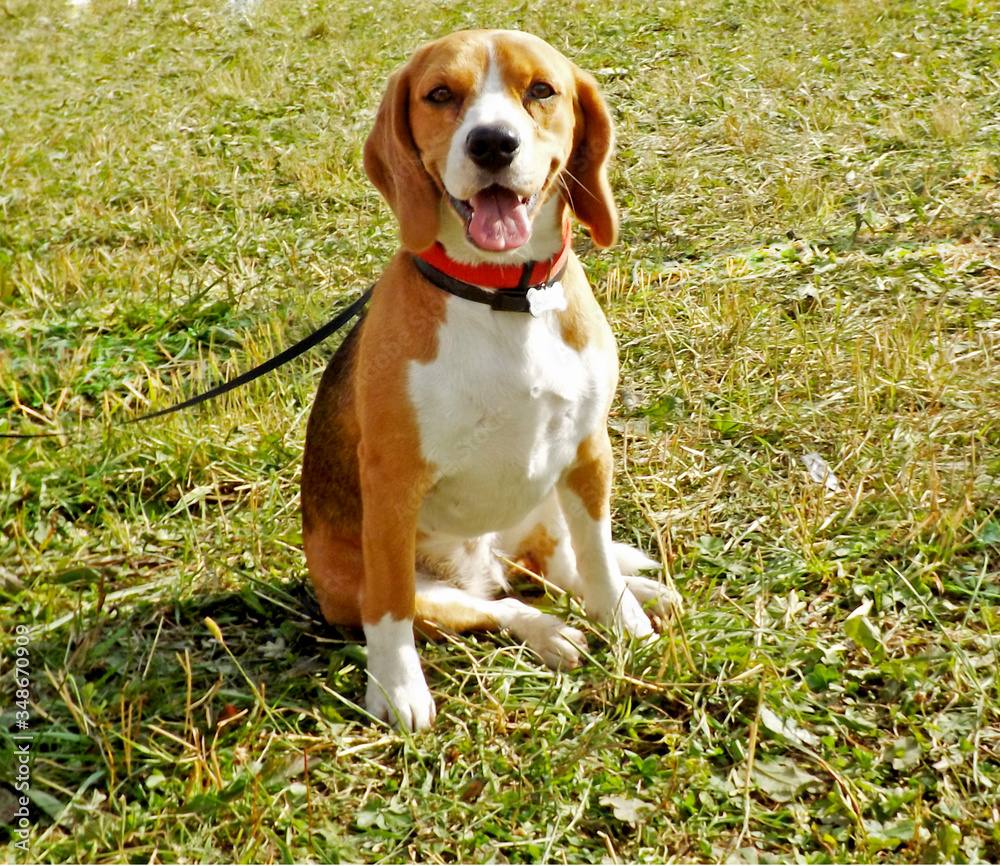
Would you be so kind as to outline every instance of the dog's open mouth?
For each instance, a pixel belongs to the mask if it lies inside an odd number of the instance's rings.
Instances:
[[[530,239],[532,228],[530,216],[538,200],[538,194],[528,197],[522,197],[506,187],[492,185],[478,192],[469,200],[460,200],[449,196],[452,207],[464,222],[468,239],[479,248],[488,251],[501,251],[519,248]]]

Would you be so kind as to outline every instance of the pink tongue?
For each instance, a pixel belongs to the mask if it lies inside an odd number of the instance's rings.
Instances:
[[[471,200],[473,215],[469,225],[469,235],[475,244],[484,250],[495,251],[517,248],[527,243],[531,233],[531,228],[526,207],[513,191],[497,186],[493,186],[479,192]]]

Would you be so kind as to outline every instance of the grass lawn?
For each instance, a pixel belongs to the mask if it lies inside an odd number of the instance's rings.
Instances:
[[[217,0],[98,0],[79,10],[60,0],[5,0],[0,6],[0,433],[58,433],[47,439],[0,439],[0,857],[21,862],[629,862],[996,862],[1000,855],[1000,6],[998,0],[663,0],[529,0],[499,11],[451,0],[265,0],[242,15]],[[422,650],[440,717],[431,732],[405,738],[368,722],[360,707],[366,654],[356,635],[321,623],[301,557],[297,484],[306,416],[331,344],[208,407],[138,426],[125,422],[260,362],[323,322],[376,278],[395,246],[395,223],[364,175],[359,155],[387,74],[425,39],[466,26],[518,27],[545,37],[599,77],[620,131],[612,178],[622,215],[622,241],[614,251],[594,251],[582,230],[575,241],[621,343],[622,381],[612,420],[617,461],[616,534],[663,559],[686,600],[687,612],[650,648],[615,646],[565,598],[522,589],[590,633],[592,656],[580,671],[554,675],[505,637],[449,637]]]

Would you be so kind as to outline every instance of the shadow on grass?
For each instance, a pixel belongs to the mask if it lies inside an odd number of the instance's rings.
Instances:
[[[95,795],[147,800],[150,789],[185,766],[198,768],[193,777],[187,772],[187,795],[227,799],[241,793],[251,776],[278,785],[288,780],[287,749],[278,766],[255,766],[225,786],[214,784],[235,774],[219,770],[219,761],[239,763],[241,751],[260,753],[260,739],[283,740],[302,758],[304,743],[324,729],[366,725],[369,719],[348,698],[338,701],[335,696],[363,694],[365,657],[360,632],[331,627],[323,621],[314,597],[306,582],[255,581],[239,591],[202,594],[172,601],[99,601],[96,609],[38,632],[28,643],[32,772],[31,808],[34,825],[58,819],[67,804]],[[13,712],[6,712],[0,744],[0,835],[9,824],[15,801]],[[211,634],[206,617],[218,624],[225,646]]]

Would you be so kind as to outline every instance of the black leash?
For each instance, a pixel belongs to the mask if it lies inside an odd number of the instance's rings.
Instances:
[[[330,321],[306,337],[265,362],[203,393],[170,407],[130,419],[126,423],[132,424],[142,422],[186,409],[211,400],[265,375],[306,352],[346,325],[359,314],[369,299],[374,289],[373,284],[364,294],[340,312]],[[0,438],[15,439],[48,438],[65,435],[60,433],[29,434],[0,432]]]

